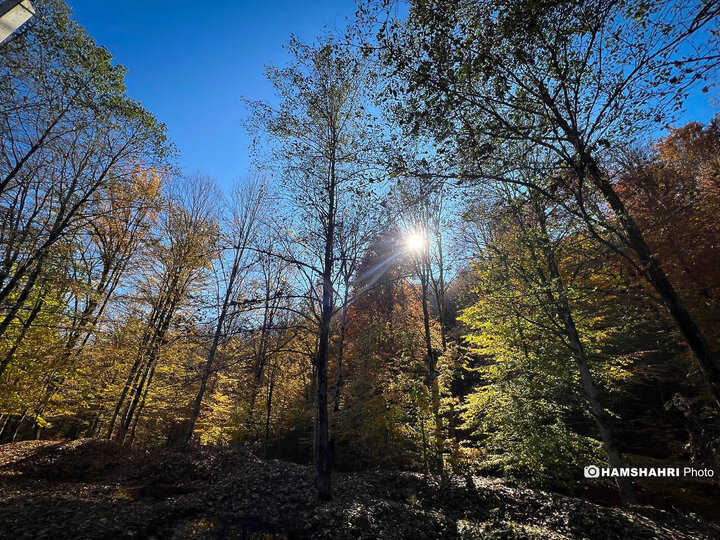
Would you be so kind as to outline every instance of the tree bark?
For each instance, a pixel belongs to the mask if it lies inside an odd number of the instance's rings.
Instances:
[[[0,363],[0,375],[2,375],[7,368],[22,342],[28,330],[31,326],[44,304],[44,299],[48,291],[47,289],[43,289],[39,294],[30,313],[27,318],[22,324],[22,328],[13,345]]]
[[[438,473],[443,473],[443,448],[444,444],[442,434],[442,419],[440,413],[440,400],[439,385],[437,367],[437,354],[432,345],[432,338],[430,328],[430,316],[428,302],[429,274],[430,274],[429,261],[429,252],[426,260],[424,259],[418,262],[421,266],[421,300],[423,315],[424,337],[426,347],[428,374],[428,384],[431,395],[431,406],[435,427],[435,451],[434,468]]]
[[[213,365],[227,315],[235,279],[237,275],[239,263],[236,256],[233,266],[223,301],[221,311],[216,326],[213,339],[201,377],[200,386],[194,400],[191,413],[186,432],[183,439],[183,444],[188,444],[192,438],[195,425],[200,414],[203,398],[207,387],[207,383],[212,372]]]
[[[347,310],[348,294],[349,280],[346,279],[343,300],[343,304],[341,316],[339,341],[338,348],[337,371],[334,402],[334,412],[336,413],[340,411],[340,405],[342,386],[344,385],[343,372],[343,359],[347,319]]]
[[[328,365],[330,328],[333,311],[333,292],[332,274],[334,262],[333,252],[334,242],[336,210],[336,198],[337,181],[335,173],[335,155],[330,160],[328,183],[328,206],[323,263],[322,282],[322,308],[318,336],[318,350],[316,358],[317,380],[317,422],[318,432],[317,441],[318,445],[317,466],[318,495],[320,500],[331,500],[331,478],[333,442],[329,438],[328,391]],[[337,142],[333,136],[331,149],[335,150]]]
[[[147,395],[149,390],[150,384],[154,375],[155,370],[155,366],[153,364],[149,377],[148,382],[145,386],[142,397],[136,412],[129,435],[124,443],[126,446],[131,447],[134,441],[136,433],[136,429],[139,422],[140,417],[145,406]]]
[[[316,359],[317,369],[317,402],[318,424],[318,454],[317,463],[318,485],[318,493],[320,500],[331,500],[331,446],[329,438],[328,397],[327,387],[328,377],[328,359],[330,326],[332,314],[332,286],[331,277],[332,261],[331,242],[327,242],[323,275],[322,313],[319,328],[319,338],[318,351]]]
[[[541,235],[540,242],[542,251],[549,274],[549,281],[538,264],[536,268],[540,281],[545,290],[549,303],[562,323],[569,347],[578,369],[584,392],[589,404],[591,413],[597,426],[601,441],[611,467],[621,469],[626,465],[614,441],[612,434],[611,419],[602,405],[599,391],[593,379],[586,353],[581,341],[572,313],[567,295],[554,253],[551,247],[545,224],[544,212],[537,210],[540,222]],[[634,488],[629,478],[620,476],[615,479],[618,491],[623,504],[628,505],[636,503]],[[537,258],[531,250],[532,259],[537,262]]]
[[[265,435],[264,454],[267,458],[269,440],[270,428],[272,406],[273,394],[275,382],[275,372],[273,368],[269,383],[266,405]]]
[[[627,237],[628,243],[636,254],[645,272],[645,277],[658,293],[692,352],[705,378],[709,390],[719,407],[720,405],[720,362],[674,288],[656,257],[647,243],[641,230],[630,214],[608,179],[601,172],[596,162],[586,153],[584,161],[592,181],[600,190],[620,222]]]

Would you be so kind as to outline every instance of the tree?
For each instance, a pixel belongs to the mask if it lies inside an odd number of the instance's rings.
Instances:
[[[340,215],[337,236],[337,250],[339,262],[339,267],[337,279],[335,286],[341,300],[340,307],[339,335],[336,342],[337,358],[334,409],[335,414],[340,411],[342,387],[345,383],[343,376],[343,363],[346,341],[346,333],[348,321],[348,310],[350,305],[374,285],[373,281],[366,283],[356,283],[358,269],[364,254],[376,236],[381,231],[386,220],[380,211],[379,205],[367,193],[362,196],[347,204]]]
[[[614,468],[623,468],[625,465],[612,434],[611,419],[603,405],[599,390],[590,369],[590,360],[582,340],[571,305],[572,295],[562,274],[558,255],[567,235],[572,234],[575,228],[572,220],[535,193],[526,198],[521,193],[505,190],[502,203],[507,219],[501,222],[498,242],[489,243],[488,248],[496,251],[500,264],[505,266],[510,278],[519,281],[531,297],[547,314],[542,325],[545,331],[558,334],[571,353],[576,365],[582,386],[610,465]],[[622,501],[626,504],[635,504],[635,497],[631,482],[626,478],[618,477],[616,481]],[[515,234],[520,253],[503,252],[503,235]]]
[[[107,437],[112,438],[118,417],[120,421],[114,437],[118,442],[132,444],[134,429],[141,415],[162,349],[166,343],[168,331],[180,308],[188,302],[191,288],[197,285],[207,269],[212,249],[216,241],[217,229],[215,210],[216,189],[214,183],[206,177],[197,176],[179,178],[173,184],[164,209],[159,232],[160,240],[155,247],[155,271],[148,276],[144,286],[150,306],[145,329],[139,344],[135,358],[109,424]]]
[[[329,432],[328,397],[328,367],[331,345],[331,322],[336,311],[337,297],[335,286],[340,261],[337,253],[338,219],[353,194],[362,196],[361,186],[367,163],[364,159],[372,145],[371,128],[372,118],[365,108],[364,92],[370,75],[366,67],[346,51],[329,41],[312,48],[293,39],[288,46],[293,59],[289,67],[282,69],[271,68],[267,74],[282,99],[277,109],[258,103],[253,104],[253,125],[269,135],[278,143],[278,150],[272,159],[283,174],[289,187],[290,205],[299,216],[294,220],[300,229],[290,233],[302,243],[301,254],[289,256],[310,279],[312,302],[317,305],[317,350],[313,358],[317,382],[317,463],[319,496],[323,501],[331,497],[332,442]],[[313,290],[315,278],[319,281],[320,292],[316,296]]]
[[[0,124],[2,143],[0,154],[0,198],[5,209],[0,220],[0,248],[3,254],[0,270],[0,302],[4,306],[0,315],[0,338],[6,333],[33,294],[58,247],[92,217],[93,197],[112,182],[129,181],[136,166],[157,163],[165,153],[165,128],[137,103],[125,96],[124,67],[112,65],[109,51],[98,47],[82,28],[70,19],[68,7],[62,1],[49,0],[38,3],[38,18],[32,28],[4,46],[0,61],[1,97]]]
[[[635,267],[656,290],[686,340],[706,378],[710,392],[720,401],[720,362],[690,314],[615,187],[607,149],[634,138],[681,106],[687,92],[713,73],[720,60],[715,28],[720,10],[718,3],[689,0],[656,2],[608,0],[589,2],[556,2],[532,6],[522,0],[468,2],[412,2],[408,21],[382,26],[380,36],[388,59],[406,92],[408,125],[416,132],[429,125],[440,140],[454,144],[453,175],[472,180],[516,182],[509,174],[494,175],[486,166],[500,162],[507,170],[532,169],[537,165],[531,161],[512,161],[519,156],[506,154],[507,146],[519,140],[546,150],[553,158],[553,170],[563,166],[573,172],[569,175],[542,174],[543,183],[532,182],[526,186],[550,196],[559,186],[575,194],[577,211],[601,242],[604,235],[596,227],[604,228],[633,253]],[[600,193],[613,215],[613,224],[598,221],[585,206],[588,189]]]
[[[294,329],[289,318],[292,314],[293,296],[289,284],[289,263],[271,255],[270,247],[276,239],[272,235],[273,231],[263,230],[267,234],[266,238],[258,239],[258,246],[267,246],[259,254],[256,262],[254,283],[257,287],[255,292],[257,299],[253,301],[254,306],[254,315],[251,319],[252,329],[248,337],[251,349],[247,363],[250,374],[250,393],[245,424],[248,434],[254,434],[253,423],[256,404],[259,393],[265,381],[269,385],[266,406],[265,431],[267,440],[269,428],[269,417],[272,405],[272,393],[276,372],[276,359],[279,353],[294,336]]]
[[[113,182],[96,196],[94,213],[96,217],[88,223],[77,244],[78,254],[73,256],[72,281],[73,311],[69,315],[68,329],[63,349],[48,370],[45,395],[35,409],[34,417],[37,421],[68,376],[72,376],[79,357],[92,336],[112,297],[128,270],[134,258],[145,246],[149,232],[157,216],[160,191],[160,178],[154,170],[143,170],[137,169],[130,183],[122,179]]]
[[[398,205],[401,218],[405,221],[406,233],[414,241],[409,248],[413,263],[414,273],[420,284],[419,290],[423,316],[423,333],[426,353],[427,375],[426,384],[430,393],[431,412],[434,422],[434,450],[433,469],[442,473],[444,466],[444,445],[439,376],[439,359],[445,352],[447,344],[444,316],[444,298],[446,290],[445,275],[445,259],[443,251],[442,234],[443,208],[444,196],[442,186],[428,188],[420,181],[410,179],[398,188]],[[441,348],[434,343],[431,328],[433,321],[431,314],[431,295],[434,295],[434,300],[440,325]]]
[[[337,454],[343,467],[360,468],[380,464],[390,467],[419,468],[427,472],[438,468],[427,427],[434,423],[429,383],[427,350],[424,329],[424,318],[419,287],[414,281],[414,257],[404,246],[402,229],[392,226],[378,234],[365,250],[358,264],[351,297],[347,310],[347,324],[345,336],[345,350],[343,406],[336,416],[338,442],[342,451]],[[431,340],[437,346],[441,338],[434,320],[431,327]]]
[[[649,147],[642,147],[624,151],[616,189],[626,202],[628,207],[643,230],[649,244],[680,293],[712,346],[719,347],[717,300],[720,293],[717,273],[713,270],[719,263],[717,250],[712,247],[718,245],[720,230],[716,218],[720,197],[716,180],[720,171],[718,152],[720,148],[720,119],[717,115],[706,126],[696,121],[672,130],[668,135]]]
[[[236,188],[229,203],[228,214],[225,237],[221,239],[220,254],[217,261],[222,267],[229,252],[228,269],[222,268],[221,284],[224,289],[219,307],[219,311],[212,340],[205,364],[202,369],[199,388],[193,403],[185,437],[185,444],[191,440],[194,427],[200,412],[209,377],[212,373],[215,356],[223,338],[227,335],[227,324],[233,317],[233,302],[237,305],[236,301],[240,286],[248,265],[248,245],[254,240],[255,230],[262,208],[265,186],[258,180],[250,180]]]
[[[125,67],[114,65],[107,50],[98,46],[70,16],[69,8],[61,0],[47,0],[36,3],[37,15],[26,30],[3,45],[0,66],[0,248],[0,373],[8,390],[19,383],[27,388],[23,417],[34,420],[38,434],[43,412],[63,381],[72,376],[77,356],[90,338],[136,247],[135,237],[146,224],[148,193],[132,193],[142,182],[137,179],[163,162],[168,150],[164,127],[138,103],[127,97],[124,82]],[[36,327],[52,322],[53,333]],[[49,340],[43,345],[35,338]],[[113,224],[119,228],[110,233]]]

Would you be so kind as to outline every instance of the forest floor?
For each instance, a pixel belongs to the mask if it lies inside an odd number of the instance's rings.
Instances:
[[[71,442],[30,441],[0,446],[0,538],[16,539],[111,538],[277,538],[509,538],[656,538],[679,539],[720,538],[720,526],[696,517],[642,506],[626,511],[556,494],[510,486],[500,480],[480,477],[461,477],[445,482],[419,474],[399,472],[338,473],[334,477],[334,501],[322,505],[316,502],[312,468],[275,460],[263,461],[244,451],[201,447],[178,452],[130,450],[106,441],[83,440]]]

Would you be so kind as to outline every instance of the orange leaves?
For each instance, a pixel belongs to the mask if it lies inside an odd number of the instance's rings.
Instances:
[[[720,306],[720,275],[717,271],[720,260],[720,223],[717,218],[720,213],[720,116],[716,116],[708,125],[694,122],[673,130],[656,144],[651,155],[637,161],[621,179],[619,187],[633,216],[644,230],[647,239],[663,264],[672,282],[676,284],[689,308],[694,312],[700,324],[711,336],[716,345],[720,342],[718,306]]]

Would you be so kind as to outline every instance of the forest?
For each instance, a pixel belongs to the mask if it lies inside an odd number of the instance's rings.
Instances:
[[[253,165],[230,188],[205,173],[182,170],[162,120],[128,94],[124,67],[76,21],[65,0],[33,0],[35,16],[0,47],[0,536],[10,538],[304,538],[718,538],[720,527],[720,115],[689,119],[689,100],[707,99],[717,106],[720,57],[720,2],[713,0],[371,0],[358,3],[349,26],[308,41],[288,35],[288,62],[265,70],[276,96],[263,102],[244,95],[242,127],[252,136]],[[680,471],[668,474],[617,474],[632,469]]]

